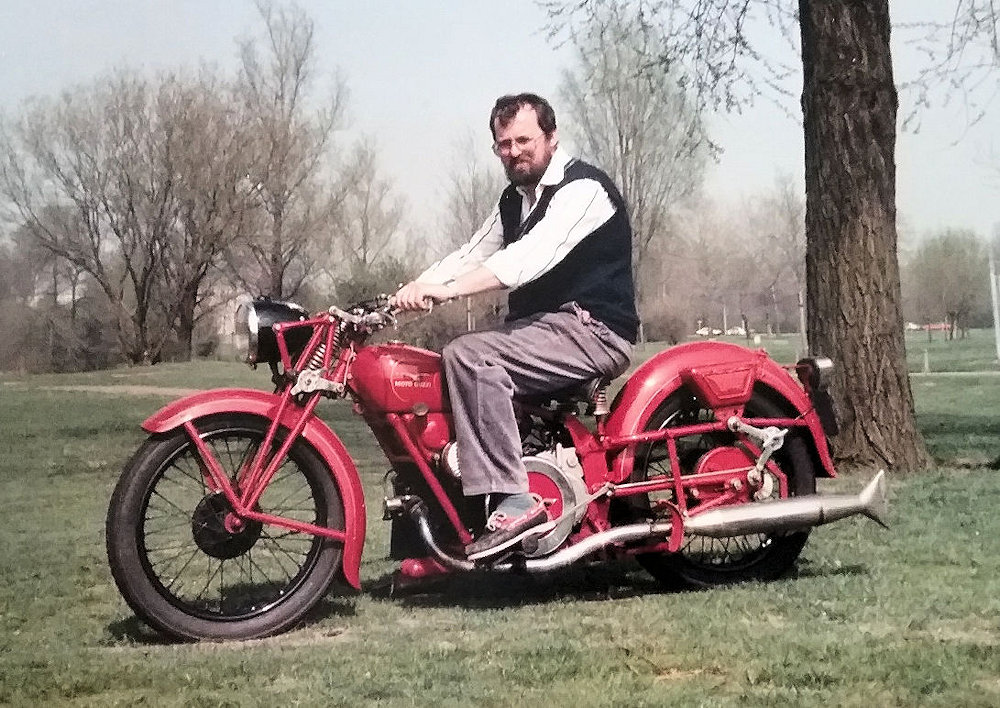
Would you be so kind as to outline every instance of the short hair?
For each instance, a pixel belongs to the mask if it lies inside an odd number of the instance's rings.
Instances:
[[[549,136],[556,130],[556,120],[554,111],[548,101],[534,93],[521,93],[514,95],[506,95],[498,98],[491,112],[489,124],[492,136],[496,139],[496,123],[505,126],[512,121],[518,112],[524,107],[530,107],[535,110],[540,128]]]

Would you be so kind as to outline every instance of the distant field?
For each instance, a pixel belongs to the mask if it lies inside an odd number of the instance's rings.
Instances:
[[[906,332],[907,363],[910,373],[916,373],[924,371],[925,356],[931,372],[962,371],[999,371],[993,329],[978,329],[969,331],[967,339],[945,340],[943,332],[933,332],[930,342],[926,332]],[[777,361],[787,363],[795,362],[801,355],[802,345],[798,335],[794,333],[783,335],[761,335],[759,346],[745,337],[725,336],[712,338],[754,348],[762,347]],[[663,345],[653,343],[639,351],[658,350]],[[702,338],[691,336],[688,341],[695,341]]]
[[[585,566],[543,578],[459,578],[424,594],[388,598],[388,528],[379,515],[380,481],[387,464],[346,402],[324,404],[322,413],[357,459],[369,502],[369,534],[362,566],[363,595],[331,595],[305,626],[275,639],[226,645],[166,644],[134,619],[112,584],[104,556],[103,525],[108,497],[124,461],[143,437],[137,423],[183,389],[240,385],[268,388],[268,374],[233,363],[200,362],[76,375],[0,378],[0,705],[23,706],[220,706],[327,705],[337,706],[694,705],[1000,705],[1000,483],[987,465],[1000,457],[1000,376],[990,373],[934,373],[912,377],[919,423],[939,467],[923,475],[892,483],[891,531],[856,519],[815,530],[794,577],[777,582],[690,593],[662,593],[635,565]],[[957,366],[980,357],[961,350],[990,349],[976,339],[941,345],[941,358]],[[851,477],[822,485],[824,491],[855,490],[863,480]],[[777,338],[767,346],[776,357],[780,357]]]

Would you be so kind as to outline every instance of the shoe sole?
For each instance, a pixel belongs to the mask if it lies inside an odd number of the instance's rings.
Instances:
[[[475,561],[494,556],[511,547],[521,542],[526,538],[533,535],[543,535],[554,529],[557,524],[557,520],[552,520],[530,528],[518,535],[502,543],[467,556],[468,560]]]

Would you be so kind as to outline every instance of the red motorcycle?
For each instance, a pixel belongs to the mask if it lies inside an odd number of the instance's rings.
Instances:
[[[485,508],[465,502],[439,354],[397,342],[366,344],[371,335],[397,322],[387,296],[342,310],[335,307],[314,316],[291,304],[263,299],[242,305],[238,318],[248,342],[248,363],[270,365],[275,392],[225,388],[193,394],[167,406],[142,423],[150,436],[126,465],[109,504],[106,540],[111,570],[122,595],[138,616],[158,631],[184,639],[245,639],[278,633],[298,623],[338,579],[357,590],[367,519],[361,480],[349,451],[314,411],[322,398],[350,398],[389,460],[384,503],[385,518],[392,521],[391,557],[402,560],[400,572],[409,579],[485,568],[495,572],[543,573],[587,559],[632,556],[662,584],[704,586],[777,577],[793,566],[813,526],[861,513],[884,525],[887,497],[881,472],[860,495],[815,496],[817,476],[836,476],[826,438],[837,426],[824,381],[830,361],[806,358],[790,368],[777,365],[765,353],[718,341],[683,344],[661,352],[637,368],[608,406],[605,380],[516,402],[530,487],[547,502],[552,521],[504,556],[481,566],[466,559],[463,549],[485,523]],[[593,419],[588,425],[578,412],[582,405]]]

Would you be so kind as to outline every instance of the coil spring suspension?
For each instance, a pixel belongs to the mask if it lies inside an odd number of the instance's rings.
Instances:
[[[595,391],[591,402],[592,414],[598,416],[607,415],[610,411],[607,398],[607,385],[600,385]]]
[[[320,370],[323,366],[326,349],[325,343],[321,343],[317,348],[306,365],[305,369],[316,370]]]

